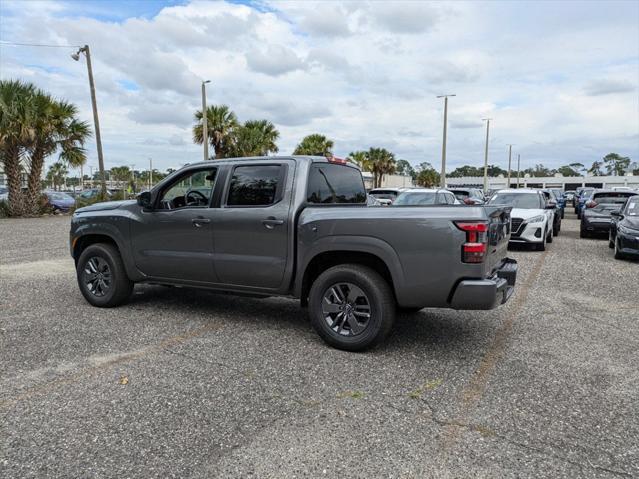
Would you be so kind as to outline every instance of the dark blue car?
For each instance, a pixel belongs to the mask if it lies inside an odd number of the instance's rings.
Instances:
[[[583,188],[579,193],[579,195],[575,202],[575,213],[577,214],[577,218],[581,220],[581,213],[584,207],[585,207],[585,203],[589,200],[596,188]]]
[[[73,208],[75,204],[75,199],[71,196],[67,194],[62,192],[50,191],[44,191],[43,194],[47,199],[47,204],[52,207],[54,211],[66,212]]]

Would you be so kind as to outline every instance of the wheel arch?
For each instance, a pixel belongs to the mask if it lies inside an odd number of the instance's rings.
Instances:
[[[341,264],[357,264],[369,267],[374,270],[388,282],[396,300],[403,281],[403,275],[400,262],[395,253],[391,248],[392,253],[376,248],[357,248],[346,245],[338,246],[334,244],[332,248],[318,248],[309,254],[298,271],[303,272],[297,278],[294,289],[295,296],[300,298],[302,306],[306,306],[308,302],[308,296],[311,286],[317,277],[328,268]]]

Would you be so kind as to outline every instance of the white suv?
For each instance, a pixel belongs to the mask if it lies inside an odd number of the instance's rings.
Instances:
[[[499,205],[503,204],[512,206],[511,217],[511,234],[510,243],[526,243],[531,244],[541,251],[545,250],[546,244],[553,241],[554,205],[548,203],[544,195],[541,191],[530,189],[508,189],[496,191],[490,199],[489,204],[494,205]]]

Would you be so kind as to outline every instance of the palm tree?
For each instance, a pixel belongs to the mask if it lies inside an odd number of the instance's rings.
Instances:
[[[364,171],[369,171],[367,163],[368,157],[366,151],[356,151],[350,153],[346,159],[356,164]]]
[[[594,176],[601,176],[602,174],[601,168],[602,168],[603,163],[599,161],[594,161],[591,167],[588,171],[588,173],[590,173]]]
[[[238,121],[234,112],[226,105],[212,105],[207,108],[207,132],[209,143],[214,148],[216,160],[224,157],[228,155],[229,141],[234,131],[238,126]],[[193,128],[193,139],[195,143],[202,144],[203,140],[202,117],[202,110],[195,111],[195,118],[196,124]]]
[[[47,175],[47,180],[51,182],[54,190],[58,190],[58,186],[63,186],[66,176],[68,175],[68,171],[65,164],[59,161],[52,164],[49,168]]]
[[[334,142],[323,135],[319,134],[312,134],[303,138],[301,142],[298,144],[293,153],[295,155],[327,156],[331,156]]]
[[[273,124],[267,120],[249,120],[234,130],[229,149],[230,155],[235,157],[250,156],[265,156],[271,153],[275,153],[279,150],[275,142],[279,137],[279,133]]]
[[[118,167],[112,167],[110,171],[110,176],[115,180],[121,183],[123,191],[122,192],[122,198],[125,199],[126,195],[127,188],[131,181],[131,169],[126,166],[120,166]]]
[[[373,185],[376,189],[380,187],[385,174],[393,174],[395,171],[395,165],[396,163],[394,154],[383,148],[370,148],[367,154],[370,170],[373,174]]]
[[[34,123],[35,116],[33,105],[33,100],[35,89],[33,85],[19,81],[7,80],[0,80],[0,162],[3,166],[7,179],[9,194],[9,216],[20,216],[23,212],[23,196],[21,190],[23,165],[22,161],[26,154],[25,146],[31,142],[35,134]]]
[[[76,119],[77,109],[74,105],[64,101],[56,101],[49,95],[37,90],[35,94],[34,103],[36,113],[35,128],[35,135],[28,149],[30,162],[30,168],[28,180],[27,210],[32,214],[37,214],[39,209],[40,181],[45,159],[56,151],[60,151],[59,159],[71,167],[78,167],[86,163],[86,151],[84,147],[85,140],[91,135],[89,124]]]

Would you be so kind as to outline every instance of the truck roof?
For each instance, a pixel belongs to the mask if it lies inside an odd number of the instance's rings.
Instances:
[[[242,161],[253,162],[260,161],[269,162],[281,160],[288,160],[305,161],[313,163],[334,163],[359,169],[359,166],[346,160],[335,158],[335,159],[322,156],[298,155],[282,155],[278,156],[266,156],[246,157],[222,158],[185,164],[181,169],[207,165],[214,163],[225,163],[230,161],[235,162]]]

